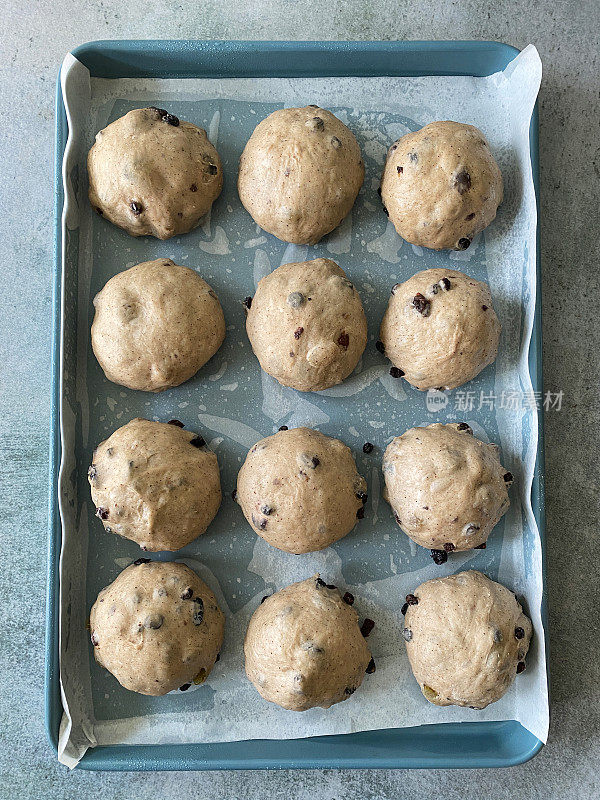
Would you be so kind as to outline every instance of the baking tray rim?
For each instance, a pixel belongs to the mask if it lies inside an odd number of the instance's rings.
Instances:
[[[511,766],[525,763],[539,753],[544,744],[514,719],[500,722],[446,723],[290,740],[255,740],[219,743],[96,746],[88,750],[76,768],[94,770],[189,770],[360,768],[476,768]],[[510,45],[492,41],[299,41],[101,40],[80,45],[71,53],[89,68],[93,77],[224,77],[323,75],[487,75],[504,68],[520,51]],[[56,90],[55,181],[52,307],[48,557],[44,689],[46,734],[56,753],[62,712],[59,666],[59,567],[61,529],[57,490],[61,451],[60,432],[60,346],[62,330],[62,160],[68,132],[59,73]],[[536,305],[529,354],[529,369],[534,391],[542,391],[541,269],[540,256],[538,105],[536,101],[530,125],[530,152],[537,209],[536,246]],[[530,499],[541,537],[543,588],[540,614],[545,633],[547,676],[549,681],[544,490],[544,415],[541,407],[538,414],[538,445]],[[322,56],[309,73],[294,65],[291,55],[304,56]],[[273,75],[273,54],[284,57]],[[172,66],[166,71],[155,66],[162,58]],[[215,71],[215,58],[222,67]]]

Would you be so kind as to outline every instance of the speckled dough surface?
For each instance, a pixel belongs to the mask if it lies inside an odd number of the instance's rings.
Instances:
[[[381,325],[380,336],[386,355],[396,368],[400,369],[409,383],[422,390],[433,388],[453,389],[472,379],[496,359],[501,327],[492,305],[491,293],[488,286],[460,272],[441,268],[420,271],[408,280],[393,287],[386,312]]]
[[[251,448],[238,476],[237,487],[237,499],[247,520],[255,532],[273,546],[285,551],[298,554],[323,549],[349,533],[363,514],[367,485],[365,479],[359,475],[350,449],[340,441],[308,428],[298,428],[279,432],[258,442]]]
[[[412,428],[391,442],[384,453],[383,470],[385,481],[384,497],[391,505],[398,523],[406,534],[419,545],[448,552],[468,550],[485,543],[493,528],[509,508],[508,488],[514,477],[500,465],[497,446],[483,442],[473,436],[471,428],[465,423],[447,424],[436,423],[429,426]]]
[[[477,571],[469,571],[425,582],[409,595],[403,634],[412,671],[424,695],[431,703],[442,706],[452,705],[467,706],[480,709],[500,699],[511,685],[517,673],[523,670],[533,627],[511,591]]]
[[[247,316],[247,332],[254,352],[263,370],[274,377],[282,384],[303,391],[323,390],[339,383],[351,374],[363,353],[367,339],[367,323],[359,294],[342,269],[333,260],[320,258],[310,261],[285,264],[262,279],[259,283]]]
[[[150,551],[178,550],[205,532],[221,504],[221,494],[219,468],[216,455],[205,447],[203,438],[178,426],[141,419],[134,419],[116,431],[96,448],[88,474],[92,499],[106,530],[137,542],[144,549]]]
[[[225,620],[213,593],[193,571],[183,564],[172,562],[136,563],[128,567],[107,587],[100,592],[90,614],[91,639],[96,661],[110,671],[125,688],[142,694],[159,696],[190,683],[202,683],[211,671],[222,645]]]
[[[316,575],[309,579],[289,586],[266,598],[253,614],[248,627],[244,645],[246,674],[264,699],[277,704],[288,710],[303,711],[316,706],[327,708],[350,697],[361,684],[372,655],[359,628],[357,612],[341,596],[337,588],[328,588],[320,577]]]
[[[94,299],[95,315],[91,331],[94,354],[109,380],[133,389],[156,392],[179,385],[190,378],[215,354],[225,337],[225,322],[221,306],[215,292],[194,270],[174,264],[169,258],[141,263],[111,278]]]
[[[412,244],[434,249],[467,249],[475,235],[492,223],[503,197],[503,185],[501,173],[482,132],[474,126],[450,121],[430,123],[418,131],[405,135],[392,145],[388,153],[381,184],[381,198],[390,219],[399,235]]]
[[[189,232],[209,210],[222,189],[223,177],[219,156],[204,130],[178,118],[162,109],[143,108],[131,111],[99,132],[88,156],[89,198],[92,205],[100,214],[134,236],[150,235],[163,239]]]
[[[351,210],[364,179],[364,165],[359,146],[352,132],[330,112],[315,106],[276,110],[258,125],[251,136],[240,158],[238,190],[241,201],[257,224],[283,241],[299,244],[314,244],[340,224]]]

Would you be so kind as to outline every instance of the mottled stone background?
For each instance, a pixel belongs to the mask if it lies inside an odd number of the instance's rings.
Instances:
[[[599,416],[598,387],[599,211],[598,45],[600,14],[599,0],[378,0],[332,0],[325,2],[282,0],[147,0],[143,3],[84,0],[5,0],[3,18],[6,29],[0,43],[0,178],[0,301],[0,389],[0,539],[3,555],[0,609],[0,798],[129,798],[228,798],[347,800],[377,798],[543,798],[588,799],[600,793],[600,685],[598,576]],[[552,688],[552,717],[549,743],[533,762],[506,771],[355,771],[180,773],[69,773],[57,763],[44,735],[42,682],[47,506],[54,104],[54,81],[63,55],[78,43],[101,38],[398,39],[496,39],[522,48],[532,41],[539,49],[545,69],[541,95],[541,160],[545,388],[566,393],[562,410],[546,416],[546,480]]]

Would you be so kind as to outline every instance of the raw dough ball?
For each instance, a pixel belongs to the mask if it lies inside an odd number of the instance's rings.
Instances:
[[[384,453],[383,468],[385,483],[384,497],[391,505],[398,523],[409,537],[421,546],[447,552],[469,550],[485,543],[492,530],[510,506],[507,489],[514,477],[500,465],[496,446],[479,441],[466,423],[452,424],[435,423],[426,427],[412,428],[391,442]]]
[[[222,189],[223,177],[219,156],[203,129],[156,108],[144,108],[131,111],[98,133],[88,156],[89,199],[96,211],[134,236],[151,235],[163,239],[189,232],[209,210]]]
[[[297,554],[321,550],[348,534],[364,514],[363,507],[367,499],[365,479],[359,475],[350,449],[340,441],[308,428],[297,428],[279,432],[260,441],[251,448],[238,476],[236,498],[247,520],[257,534],[278,549]]]
[[[357,612],[341,598],[336,588],[328,588],[316,574],[310,579],[290,585],[267,598],[257,609],[250,620],[244,644],[246,674],[263,698],[288,710],[303,711],[316,706],[327,708],[334,704],[347,699],[361,685],[365,672],[371,661],[371,654],[359,627]]]
[[[380,330],[380,337],[386,355],[412,385],[421,390],[433,388],[453,389],[471,380],[496,359],[501,327],[493,308],[489,287],[460,272],[441,268],[421,271],[405,282],[394,286]]]
[[[503,197],[503,185],[501,173],[482,132],[474,126],[450,121],[430,123],[418,131],[404,136],[390,147],[381,183],[381,197],[390,219],[399,235],[412,244],[434,249],[467,249],[475,235],[492,223]]]
[[[92,498],[99,517],[107,530],[136,542],[144,549],[150,551],[178,550],[205,532],[217,512],[221,502],[220,474],[216,455],[207,449],[203,437],[177,426],[140,419],[134,419],[116,431],[96,449],[88,474]]]
[[[221,306],[214,291],[194,270],[174,264],[169,258],[141,263],[112,277],[94,299],[95,315],[91,331],[93,351],[108,380],[133,389],[156,392],[179,385],[193,376],[217,351],[225,337],[225,323]]]
[[[359,146],[352,132],[330,112],[315,106],[274,111],[256,127],[240,158],[238,190],[241,201],[254,220],[260,227],[284,241],[300,244],[314,244],[339,225],[351,210],[364,179],[364,166]]]
[[[405,616],[404,638],[411,667],[425,697],[432,703],[439,706],[456,705],[481,709],[503,697],[518,672],[523,671],[533,627],[512,592],[477,571],[470,571],[428,581],[415,590]]]
[[[193,683],[202,683],[211,671],[222,645],[224,628],[224,616],[213,593],[193,571],[183,564],[172,562],[150,562],[140,559],[120,573],[114,582],[100,592],[90,614],[91,637],[96,661],[114,675],[124,688],[146,695],[158,696]]]
[[[364,350],[367,339],[367,323],[359,294],[338,265],[330,259],[319,258],[311,261],[285,264],[262,279],[259,283],[247,316],[247,332],[254,352],[263,370],[283,384],[301,391],[314,391],[329,388],[341,382],[353,372]]]

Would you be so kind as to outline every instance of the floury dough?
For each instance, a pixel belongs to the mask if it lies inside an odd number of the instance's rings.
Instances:
[[[432,703],[440,706],[457,705],[481,709],[500,699],[511,685],[516,675],[523,670],[532,632],[532,625],[512,592],[478,571],[470,571],[428,581],[408,595],[403,634],[411,667],[425,697]]]
[[[91,640],[96,661],[114,675],[124,688],[146,695],[160,696],[178,688],[189,688],[190,684],[204,682],[214,665],[222,645],[225,619],[212,591],[193,571],[183,564],[172,562],[151,562],[141,558],[121,572],[114,582],[100,592],[90,614]]]
[[[447,552],[468,550],[484,544],[494,527],[509,508],[508,488],[514,477],[502,467],[498,457],[498,447],[476,439],[467,423],[449,424],[435,423],[426,427],[411,428],[388,445],[383,458],[383,470],[385,481],[384,497],[390,503],[398,524],[411,539],[423,547]]]
[[[134,419],[116,431],[96,448],[88,474],[92,497],[98,516],[107,530],[136,542],[146,551],[177,551],[205,532],[218,511],[221,501],[220,474],[216,455],[206,447],[203,438],[174,424],[167,424],[141,419]]]
[[[419,272],[408,280],[393,287],[386,312],[380,328],[380,338],[385,354],[405,379],[418,389],[453,389],[471,380],[496,359],[501,326],[493,308],[489,286],[457,271],[439,268]]]
[[[258,442],[251,448],[238,476],[236,498],[247,520],[255,532],[273,546],[284,551],[299,554],[323,549],[348,534],[364,514],[364,505],[367,499],[365,479],[359,475],[350,449],[340,441],[308,428],[298,428],[279,432]]]
[[[371,654],[359,627],[357,613],[348,602],[344,601],[335,587],[329,587],[316,575],[309,579],[289,586],[264,599],[251,618],[246,635],[244,646],[246,674],[263,698],[288,710],[303,711],[316,706],[327,708],[350,697],[361,684],[371,660]]]
[[[151,107],[133,110],[109,125],[96,135],[96,141],[88,154],[89,200],[97,212],[133,236],[152,235],[162,240],[191,231],[209,210],[221,191],[223,183],[222,167],[217,151],[208,139],[205,131],[161,109]]]
[[[240,159],[238,183],[238,190],[241,201],[254,220],[260,227],[284,241],[299,244],[315,244],[325,235],[338,226],[351,210],[364,179],[364,165],[359,145],[351,131],[330,112],[315,106],[281,109],[272,113],[257,126],[245,147]]]
[[[353,372],[364,350],[367,339],[367,323],[359,293],[342,269],[331,259],[318,258],[310,261],[286,264],[276,269],[260,281],[248,312],[246,327],[253,350],[263,370],[283,384],[301,391],[316,391],[329,388],[341,382]]]
[[[177,265],[170,259],[159,259],[139,264],[112,277],[94,299],[95,315],[91,331],[93,352],[109,381],[138,390],[157,392],[179,385],[193,376],[217,351],[225,338],[225,320],[217,295],[207,283],[192,269]]]
[[[381,184],[381,196],[384,207],[398,234],[412,244],[437,250],[444,249],[464,250],[469,247],[474,237],[491,223],[503,198],[503,183],[500,171],[483,133],[474,126],[451,121],[430,123],[418,131],[404,135],[389,148]]]

